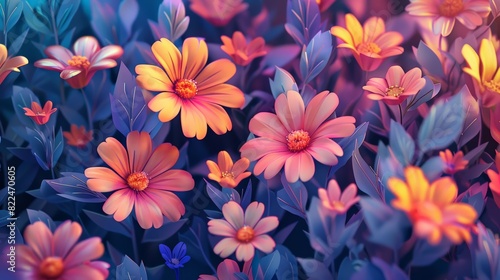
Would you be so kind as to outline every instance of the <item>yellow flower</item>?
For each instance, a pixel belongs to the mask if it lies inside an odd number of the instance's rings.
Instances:
[[[445,237],[455,244],[461,244],[463,241],[470,242],[471,238],[470,228],[474,226],[474,222],[477,217],[477,213],[473,207],[465,203],[455,203],[454,201],[457,197],[458,189],[455,182],[449,177],[440,178],[430,184],[421,169],[417,167],[412,166],[405,168],[405,175],[406,181],[396,178],[389,178],[388,183],[389,189],[393,192],[396,198],[392,201],[392,205],[396,208],[406,212],[413,225],[414,232],[418,237],[427,239],[430,244],[436,245]]]

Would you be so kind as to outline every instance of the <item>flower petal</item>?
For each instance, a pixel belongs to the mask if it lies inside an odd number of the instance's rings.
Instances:
[[[128,161],[128,157],[127,152],[123,146],[119,141],[112,137],[108,137],[105,142],[102,143],[98,146],[97,151],[102,160],[112,168],[116,172],[123,178],[124,178],[130,174],[130,169]]]
[[[265,207],[264,204],[257,202],[253,202],[246,208],[245,213],[244,224],[252,228],[254,228],[257,223],[261,218],[264,212]]]
[[[302,98],[298,92],[291,90],[286,93],[278,96],[275,102],[275,108],[276,114],[279,119],[285,128],[290,132],[304,128],[304,116],[305,112],[304,103]]]
[[[164,69],[169,79],[174,83],[181,78],[180,68],[181,66],[181,54],[177,48],[170,40],[161,37],[161,40],[155,42],[152,46],[152,50],[153,54],[160,64]],[[136,70],[137,73],[137,67]]]
[[[166,91],[173,92],[173,83],[176,81],[172,81],[167,75],[164,70],[154,65],[150,65],[140,64],[135,67],[135,70],[138,75],[136,78],[137,84],[142,88],[146,89],[146,90],[162,92]],[[153,110],[150,105],[151,109],[156,112],[160,110]]]
[[[305,111],[304,129],[309,132],[314,132],[327,118],[331,116],[339,104],[339,100],[338,96],[334,93],[330,93],[327,91],[323,91],[315,96],[309,103]]]
[[[199,92],[206,90],[217,85],[222,84],[228,81],[236,72],[236,67],[230,60],[226,59],[219,59],[207,65],[200,73],[195,79],[197,83]]]
[[[152,154],[144,168],[144,172],[145,172],[149,175],[151,182],[156,177],[161,174],[165,172],[175,165],[179,157],[179,152],[177,148],[169,143],[163,143],[157,147],[152,153]]]
[[[134,207],[137,220],[140,226],[144,229],[148,229],[152,227],[157,228],[161,227],[163,224],[163,217],[162,212],[156,202],[147,195],[147,192],[138,192],[136,198]],[[177,221],[177,219],[173,221]]]
[[[64,261],[65,267],[67,268],[71,268],[77,265],[82,264],[91,260],[97,259],[101,257],[104,253],[104,247],[102,241],[100,237],[92,237],[81,242],[75,245],[71,251],[67,256]]]
[[[227,257],[236,251],[237,248],[240,244],[236,239],[232,238],[225,238],[215,245],[214,249],[214,253],[219,255],[223,258]]]
[[[100,48],[99,44],[95,37],[89,36],[83,36],[76,41],[73,46],[73,50],[75,54],[76,55],[83,56],[89,59],[97,52]]]
[[[251,244],[256,248],[263,252],[268,254],[272,252],[274,249],[276,245],[275,241],[268,235],[261,235],[257,236],[253,239]]]
[[[279,219],[275,216],[269,216],[271,217],[266,217],[261,219],[256,225],[254,228],[254,232],[256,236],[264,234],[269,232],[277,228],[279,224]]]
[[[243,210],[239,204],[233,201],[229,201],[228,203],[224,204],[222,208],[222,212],[224,217],[235,229],[239,229],[244,226],[244,214]]]
[[[128,188],[126,189],[122,189],[115,192],[107,199],[103,206],[103,211],[109,215],[113,215],[114,219],[119,222],[125,220],[130,214],[135,203],[136,196],[135,192]]]
[[[236,235],[236,231],[227,221],[220,219],[213,219],[208,222],[208,230],[211,234],[220,236],[229,237],[233,237]]]
[[[193,37],[185,39],[182,48],[182,65],[180,74],[182,78],[188,79],[192,79],[196,77],[201,71],[206,64],[208,59],[208,49],[206,44],[204,40],[200,40]]]

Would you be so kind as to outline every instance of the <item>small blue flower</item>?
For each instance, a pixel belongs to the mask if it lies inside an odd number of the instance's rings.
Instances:
[[[187,249],[186,245],[184,242],[180,242],[174,247],[173,252],[172,252],[169,247],[163,244],[159,244],[159,249],[162,256],[165,260],[165,264],[171,269],[175,270],[179,268],[184,266],[191,258],[189,258],[191,257],[186,255]]]

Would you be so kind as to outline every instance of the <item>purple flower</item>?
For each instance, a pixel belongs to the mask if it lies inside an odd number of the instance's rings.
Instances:
[[[159,244],[159,249],[162,256],[165,260],[165,264],[171,269],[176,270],[183,266],[191,259],[190,256],[187,256],[186,253],[187,250],[186,245],[184,242],[179,242],[174,248],[172,252],[169,247],[163,244]]]

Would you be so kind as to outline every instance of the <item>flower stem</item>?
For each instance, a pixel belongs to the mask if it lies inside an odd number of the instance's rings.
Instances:
[[[180,280],[181,279],[180,276],[180,272],[179,268],[177,268],[173,271],[175,271],[176,280]]]
[[[402,107],[400,103],[398,106],[399,109],[400,123],[403,127],[404,126],[403,121],[403,116]]]
[[[55,44],[58,45],[59,45],[59,41],[57,29],[55,17],[54,10],[52,9],[53,5],[51,0],[49,3],[51,14],[51,18],[53,31],[55,40]]]
[[[138,249],[137,244],[137,238],[136,234],[135,227],[136,226],[132,225],[132,235],[131,237],[132,241],[132,245],[134,260],[137,264],[138,263],[140,262]]]
[[[91,113],[92,109],[88,98],[86,93],[81,88],[81,92],[83,96],[85,103],[87,111],[87,115],[89,126],[89,131],[92,130],[93,130],[93,123]]]

